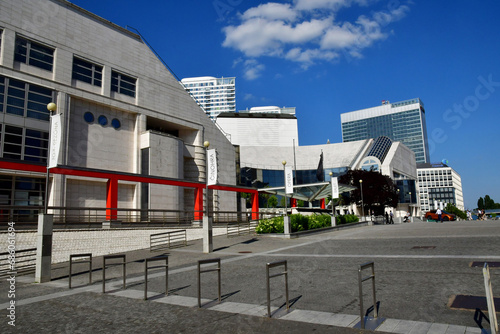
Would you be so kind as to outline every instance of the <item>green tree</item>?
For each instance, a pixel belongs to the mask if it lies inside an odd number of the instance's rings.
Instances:
[[[269,197],[267,201],[267,207],[276,208],[278,204],[277,196],[273,195]]]
[[[448,203],[445,208],[444,210],[450,213],[454,214],[458,217],[462,219],[466,219],[467,218],[467,214],[463,211],[455,207],[453,204],[449,203]]]
[[[285,207],[285,203],[288,203],[288,198],[287,198],[283,196],[284,197],[281,197],[280,205],[281,207]]]
[[[495,209],[495,203],[493,199],[491,199],[489,195],[485,195],[484,200],[484,209],[488,210],[489,209]]]
[[[478,200],[477,205],[479,210],[480,208],[481,210],[484,209],[484,201],[482,197],[481,196]]]
[[[363,180],[362,184],[363,190],[363,205],[370,210],[374,209],[377,212],[382,211],[384,207],[396,207],[398,202],[398,197],[397,188],[390,177],[387,176],[375,171],[355,170],[350,170],[339,178],[339,182],[356,187],[356,189],[351,192],[349,196],[343,196],[341,201],[346,204],[354,203],[361,204],[361,192],[359,180]]]

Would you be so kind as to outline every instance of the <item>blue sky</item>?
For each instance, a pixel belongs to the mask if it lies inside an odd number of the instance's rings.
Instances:
[[[498,149],[500,134],[500,25],[498,21],[500,2],[494,0],[418,1],[396,0],[296,0],[270,2],[250,0],[187,0],[183,1],[161,0],[74,0],[72,2],[118,25],[136,27],[179,78],[199,76],[236,77],[237,110],[266,105],[296,107],[298,120],[300,145],[314,145],[341,141],[340,113],[376,106],[383,100],[395,102],[418,97],[424,101],[432,162],[438,162],[444,159],[461,175],[466,207],[475,209],[479,197],[487,194],[500,203],[500,156]]]

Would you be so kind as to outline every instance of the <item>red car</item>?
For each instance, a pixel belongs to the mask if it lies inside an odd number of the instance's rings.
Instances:
[[[452,214],[442,210],[442,220],[445,221],[455,221],[456,219],[456,215],[454,214]],[[425,215],[425,218],[428,220],[432,219],[437,221],[438,219],[438,215],[436,212],[436,210],[430,210],[432,211],[428,211]]]

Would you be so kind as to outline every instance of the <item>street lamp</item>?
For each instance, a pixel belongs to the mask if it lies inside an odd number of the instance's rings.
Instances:
[[[331,197],[332,213],[332,217],[335,217],[334,211],[333,196],[333,191]],[[332,182],[333,172],[329,172],[330,180],[330,182]]]
[[[204,141],[203,146],[205,147],[206,151],[205,159],[206,161],[206,197],[205,216],[209,217],[208,216],[209,207],[208,204],[208,182],[209,182],[208,175],[209,162],[208,159],[208,149],[210,145],[210,142],[208,141]]]
[[[284,199],[285,205],[285,216],[287,216],[287,205],[286,188],[286,172],[285,167],[287,162],[285,161],[287,160],[283,160],[282,162],[284,169],[284,178],[285,190],[284,194],[285,193],[284,197],[285,201]]]
[[[50,161],[50,154],[51,154],[50,150],[51,142],[50,137],[51,135],[49,131],[49,142],[47,152],[47,166],[46,179],[45,186],[46,184],[45,192],[44,209],[44,213],[47,214],[48,210],[48,199],[49,183],[50,165],[49,167]],[[57,105],[53,102],[51,102],[47,104],[47,109],[49,112],[49,118],[50,122],[49,123],[51,124],[52,117],[51,117],[53,113],[57,111]],[[50,125],[49,128],[51,127]]]
[[[359,180],[361,195],[362,204],[362,208],[361,213],[362,211],[362,217],[364,217],[364,208],[363,193],[362,182],[364,181],[361,179]]]
[[[210,141],[204,141],[203,145],[206,150],[206,205],[204,214],[203,219],[203,253],[211,253],[213,250],[213,240],[212,221],[209,215],[209,195],[208,190],[209,176],[208,178],[209,168],[208,149],[210,145]]]

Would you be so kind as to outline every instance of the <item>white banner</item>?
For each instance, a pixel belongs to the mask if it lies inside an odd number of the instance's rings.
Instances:
[[[216,150],[214,149],[211,149],[207,150],[207,164],[208,162],[207,170],[207,185],[216,185],[218,180],[218,177],[217,172],[218,174],[217,157]]]
[[[336,177],[332,177],[331,179],[332,195],[332,199],[340,198],[339,197],[339,193],[338,178]]]
[[[51,116],[50,142],[49,151],[48,168],[57,167],[60,150],[61,144],[62,133],[61,122],[61,117],[60,113],[55,115]]]
[[[285,169],[285,193],[288,194],[293,194],[293,170],[291,166],[286,166]]]

